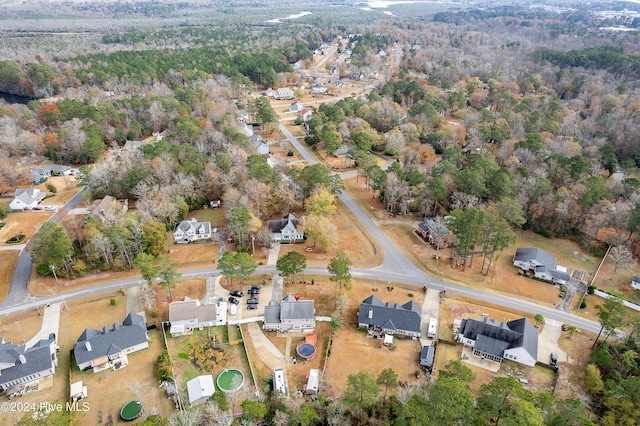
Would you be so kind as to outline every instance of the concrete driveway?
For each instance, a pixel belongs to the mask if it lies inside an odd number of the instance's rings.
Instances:
[[[562,338],[562,322],[549,319],[545,319],[543,330],[539,335],[538,340],[538,361],[544,363],[549,364],[550,360],[550,353],[555,353],[558,357],[558,362],[567,362],[568,358],[567,354],[561,350],[558,344],[559,339]]]

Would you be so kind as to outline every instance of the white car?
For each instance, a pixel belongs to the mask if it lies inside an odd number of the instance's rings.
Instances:
[[[55,207],[51,206],[45,206],[44,209],[46,211],[54,211],[55,209]]]

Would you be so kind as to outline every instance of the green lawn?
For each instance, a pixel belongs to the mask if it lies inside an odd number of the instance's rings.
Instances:
[[[213,209],[209,208],[207,209],[202,209],[193,211],[188,214],[187,218],[195,217],[199,221],[210,221],[213,228],[219,227],[217,228],[223,227],[226,223],[226,218],[223,209],[219,208]]]

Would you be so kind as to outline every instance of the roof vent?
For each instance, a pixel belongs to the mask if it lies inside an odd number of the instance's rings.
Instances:
[[[92,351],[92,349],[91,345],[89,341],[85,341],[85,346],[87,351]]]
[[[369,309],[368,318],[371,319],[372,319],[373,315],[373,309]]]

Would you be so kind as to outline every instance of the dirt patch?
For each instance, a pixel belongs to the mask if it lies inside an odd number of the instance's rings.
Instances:
[[[4,300],[8,293],[10,288],[14,270],[20,251],[16,250],[3,250],[0,255],[0,301]]]
[[[590,398],[585,389],[584,373],[588,362],[595,336],[590,333],[586,333],[581,330],[579,334],[568,340],[566,331],[563,333],[558,342],[561,349],[567,353],[569,360],[565,363],[558,363],[559,371],[560,372],[554,394],[555,398],[576,398],[586,403],[590,402]]]
[[[208,241],[204,241],[196,243],[184,244],[173,244],[173,232],[169,236],[170,240],[169,249],[172,260],[179,262],[178,269],[192,269],[200,267],[204,268],[209,267],[215,267],[219,254],[219,244],[214,244]]]

